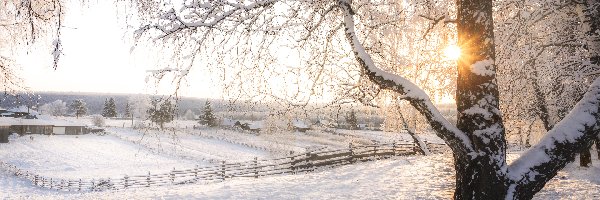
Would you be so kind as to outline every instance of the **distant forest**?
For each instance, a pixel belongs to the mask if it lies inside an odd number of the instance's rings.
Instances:
[[[101,114],[103,109],[105,100],[112,97],[115,101],[118,116],[124,113],[126,103],[130,97],[140,95],[138,94],[121,94],[99,93],[71,92],[36,92],[34,93],[26,93],[15,95],[4,94],[0,102],[0,107],[5,108],[12,108],[24,105],[34,109],[38,108],[43,105],[57,100],[61,100],[69,105],[76,99],[83,99],[88,109],[87,115]],[[210,101],[212,109],[218,116],[242,120],[263,120],[276,108],[282,106],[278,104],[272,105],[267,103],[238,101],[232,102],[221,99],[213,99],[186,97],[180,97],[177,102],[177,116],[182,117],[187,110],[191,110],[197,115],[202,115],[206,101]],[[326,117],[335,121],[343,121],[346,115],[351,109],[357,111],[358,123],[383,123],[383,117],[377,114],[376,109],[371,107],[359,105],[352,106],[344,106],[340,109],[324,109],[318,114],[314,113],[309,116],[296,116],[299,118],[307,118],[311,121],[315,122],[320,117]],[[153,98],[166,98],[169,96],[150,96]]]
[[[42,105],[58,100],[61,100],[68,105],[76,99],[82,99],[87,104],[88,114],[101,114],[103,109],[105,100],[112,97],[115,100],[117,111],[120,115],[124,112],[125,106],[131,96],[135,96],[138,94],[120,94],[98,93],[86,93],[64,92],[37,92],[30,94],[4,95],[0,103],[0,107],[5,108],[11,108],[23,105],[33,108],[37,108]],[[226,110],[225,105],[228,105],[226,101],[218,99],[206,99],[183,97],[177,102],[179,115],[183,115],[184,112],[189,109],[196,113],[200,113],[200,109],[202,109],[206,101],[209,100],[213,106],[213,110],[218,112],[221,111]],[[167,98],[162,96],[150,96],[153,98]]]

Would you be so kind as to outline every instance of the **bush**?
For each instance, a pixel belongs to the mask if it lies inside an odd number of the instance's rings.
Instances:
[[[105,124],[105,120],[103,116],[98,115],[94,115],[93,117],[92,115],[92,124],[95,126],[99,127],[103,127]]]

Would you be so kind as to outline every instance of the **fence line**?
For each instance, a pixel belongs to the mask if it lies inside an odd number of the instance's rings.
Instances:
[[[223,162],[217,165],[178,170],[174,169],[169,172],[157,174],[149,173],[144,175],[126,176],[117,178],[95,179],[60,179],[44,177],[18,168],[13,165],[0,161],[0,166],[16,176],[29,180],[35,186],[63,191],[91,191],[120,190],[130,188],[151,187],[155,186],[174,185],[219,181],[236,177],[250,177],[254,178],[279,174],[293,174],[315,170],[316,168],[340,166],[362,161],[387,158],[395,156],[416,155],[415,143],[393,143],[391,144],[383,144],[354,146],[350,144],[348,148],[305,153],[274,159],[255,159],[250,161],[233,163]],[[441,152],[445,145],[427,143],[431,150]]]

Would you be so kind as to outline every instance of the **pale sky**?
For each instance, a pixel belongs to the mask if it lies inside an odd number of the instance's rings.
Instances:
[[[95,92],[112,93],[144,93],[155,94],[156,90],[153,83],[146,84],[145,79],[148,74],[145,70],[159,69],[151,64],[155,62],[152,55],[130,55],[131,43],[126,42],[123,38],[125,31],[120,29],[118,22],[116,9],[112,3],[100,1],[89,7],[76,5],[71,5],[65,19],[62,35],[63,54],[60,60],[58,69],[54,70],[52,66],[52,59],[50,51],[46,49],[42,50],[38,49],[32,50],[27,54],[23,53],[17,58],[22,70],[21,74],[25,81],[26,86],[35,91]],[[221,96],[220,90],[212,85],[207,76],[192,70],[188,78],[190,87],[183,87],[180,93],[184,96],[205,97],[217,98]]]

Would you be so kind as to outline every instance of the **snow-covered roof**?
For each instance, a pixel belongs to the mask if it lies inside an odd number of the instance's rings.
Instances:
[[[13,125],[17,123],[15,118],[9,117],[0,117],[0,126],[9,126]]]
[[[0,117],[0,126],[22,125],[41,126],[85,126],[85,124],[74,122],[67,121],[63,120],[53,119],[26,119],[18,118],[4,117]]]
[[[36,115],[40,114],[38,112],[23,105],[22,105],[15,108],[8,109],[7,111],[15,113],[29,113],[31,115]]]
[[[221,124],[223,126],[234,126],[237,121],[238,120],[227,119],[229,118],[223,118]]]
[[[75,122],[62,120],[52,120],[54,121],[49,121],[55,126],[60,127],[64,127],[81,126],[87,126],[84,124],[79,122]]]
[[[40,126],[49,126],[54,125],[49,122],[45,120],[35,119],[31,119],[15,118],[11,118],[14,120],[11,125],[21,125]]]
[[[297,128],[309,128],[309,126],[303,121],[296,119],[292,121],[293,126]]]
[[[250,121],[252,122],[248,122],[248,127],[251,129],[262,129],[263,127],[263,122],[261,121]]]

